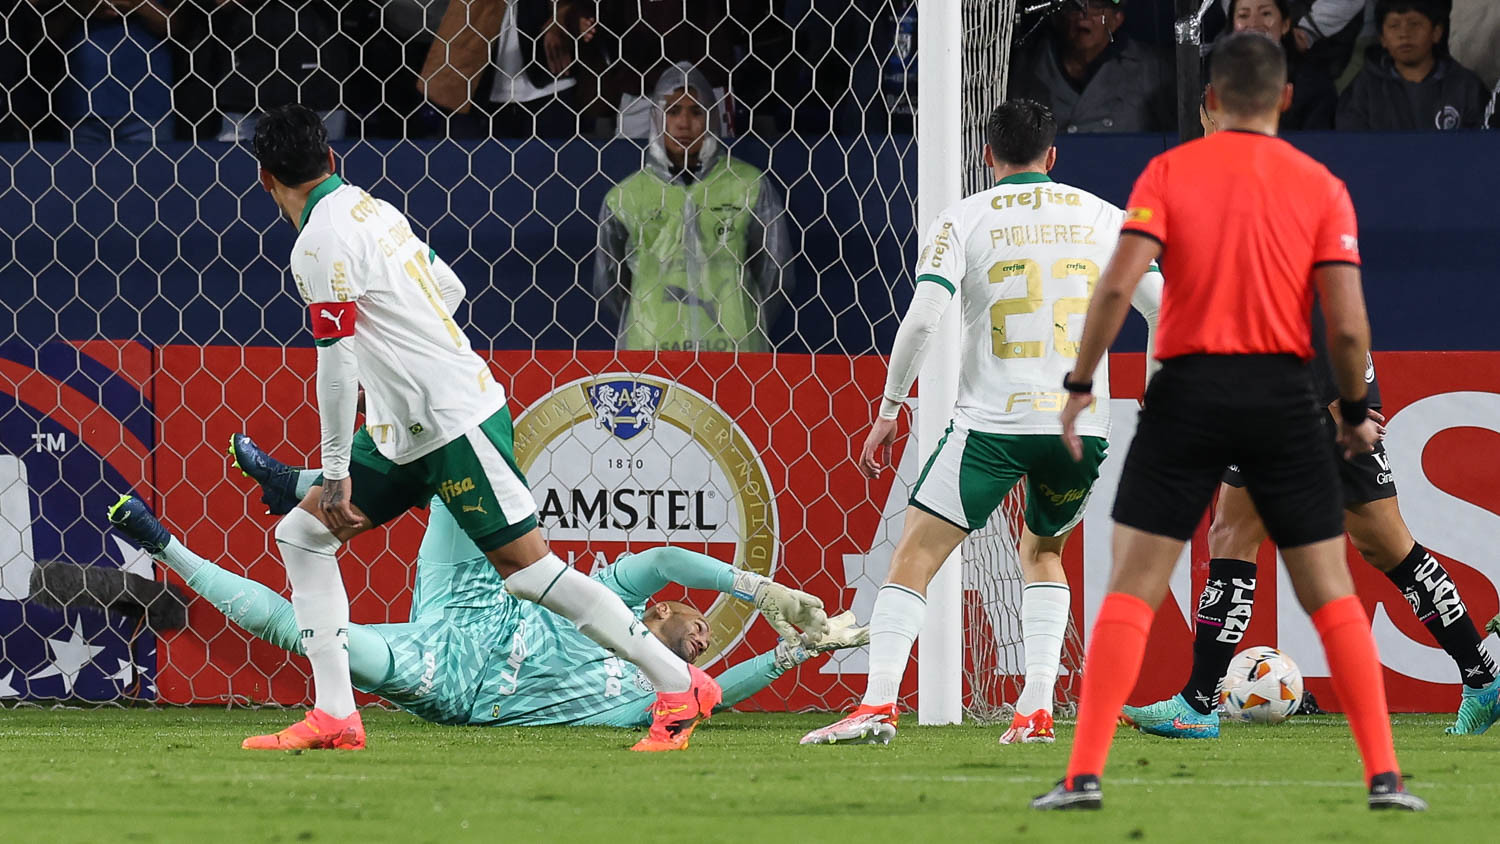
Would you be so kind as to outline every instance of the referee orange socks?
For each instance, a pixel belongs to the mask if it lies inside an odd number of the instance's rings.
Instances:
[[[1326,604],[1310,615],[1325,649],[1333,687],[1343,707],[1364,764],[1366,783],[1376,774],[1399,771],[1394,750],[1382,672],[1366,612],[1356,596],[1349,595]]]
[[[1067,771],[1067,781],[1070,786],[1075,776],[1085,774],[1098,776],[1102,774],[1122,708],[1138,677],[1155,609],[1139,597],[1116,591],[1105,597],[1091,632],[1086,657],[1075,737]]]

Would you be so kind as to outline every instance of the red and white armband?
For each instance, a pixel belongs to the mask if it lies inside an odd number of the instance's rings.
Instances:
[[[354,335],[357,307],[354,301],[325,303],[321,302],[309,304],[310,325],[315,340],[335,340]]]

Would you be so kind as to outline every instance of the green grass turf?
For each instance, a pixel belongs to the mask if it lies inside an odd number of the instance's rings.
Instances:
[[[796,739],[829,716],[730,714],[700,728],[687,752],[649,755],[626,752],[640,733],[599,728],[461,728],[430,726],[402,713],[366,712],[371,748],[362,753],[241,751],[240,737],[285,726],[297,714],[278,710],[0,710],[0,840],[9,842],[256,841],[446,842],[465,841],[699,842],[722,841],[1080,841],[1464,841],[1490,835],[1500,814],[1500,786],[1495,779],[1497,736],[1449,737],[1440,732],[1449,719],[1433,716],[1396,716],[1397,745],[1412,788],[1433,804],[1426,816],[1368,812],[1354,747],[1341,718],[1300,718],[1279,727],[1226,726],[1219,742],[1164,741],[1120,729],[1105,784],[1105,810],[1097,813],[1035,813],[1026,808],[1027,799],[1049,787],[1062,773],[1072,730],[1063,727],[1056,745],[997,746],[995,727],[905,728],[890,747],[799,747]]]

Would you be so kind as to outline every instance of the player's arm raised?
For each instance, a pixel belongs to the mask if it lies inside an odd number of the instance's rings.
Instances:
[[[895,438],[897,419],[926,356],[930,339],[955,294],[964,274],[964,254],[952,217],[946,213],[939,216],[931,226],[917,265],[917,283],[913,298],[899,327],[890,356],[887,379],[878,416],[863,444],[858,462],[859,469],[869,478],[875,478],[890,461],[890,450]]]
[[[356,290],[352,280],[354,273],[349,259],[332,241],[304,250],[300,238],[298,252],[293,258],[292,268],[299,290],[308,304],[310,324],[317,348],[316,390],[321,428],[321,465],[324,479],[319,510],[324,521],[333,530],[364,527],[365,521],[350,501],[352,489],[349,467],[355,423],[360,399],[358,363],[348,339],[355,334],[357,313]]]

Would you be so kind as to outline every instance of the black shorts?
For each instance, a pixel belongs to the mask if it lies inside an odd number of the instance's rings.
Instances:
[[[1373,452],[1346,460],[1337,444],[1337,426],[1331,416],[1325,416],[1324,424],[1329,445],[1335,456],[1342,490],[1343,502],[1346,508],[1361,504],[1396,497],[1397,491],[1383,442],[1377,443]],[[1245,484],[1237,466],[1231,465],[1222,477],[1223,483],[1236,488],[1244,488]]]
[[[1306,364],[1291,355],[1193,355],[1169,359],[1149,384],[1134,439],[1127,454],[1113,512],[1115,522],[1147,532],[1187,541],[1198,526],[1228,465],[1236,465],[1271,538],[1284,549],[1339,537],[1343,532],[1343,508],[1335,457],[1327,444],[1326,411],[1317,404]]]

